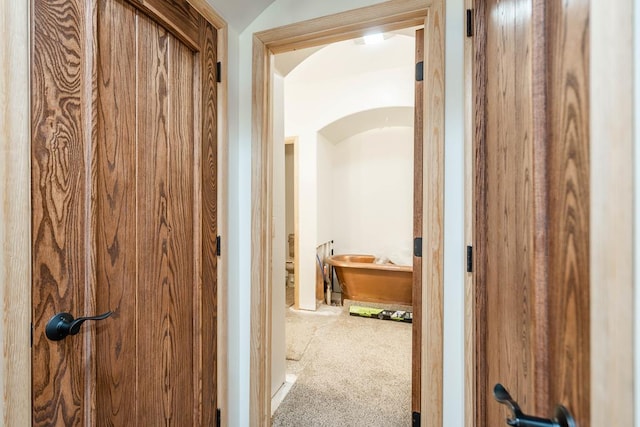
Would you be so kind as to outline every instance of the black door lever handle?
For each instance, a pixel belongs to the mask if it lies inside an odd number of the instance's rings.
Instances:
[[[76,335],[79,331],[82,324],[88,320],[102,320],[107,318],[113,314],[112,310],[97,316],[81,317],[76,319],[69,313],[64,312],[54,315],[47,323],[45,329],[45,333],[48,339],[54,341],[58,341],[63,339],[70,335]]]
[[[493,393],[496,400],[500,403],[508,406],[512,413],[512,418],[507,418],[506,423],[511,426],[526,427],[576,427],[575,420],[567,409],[560,404],[556,408],[553,419],[546,419],[524,414],[517,403],[502,384],[498,383],[494,387]]]

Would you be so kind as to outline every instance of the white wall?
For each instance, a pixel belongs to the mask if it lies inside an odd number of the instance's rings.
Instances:
[[[238,36],[230,30],[229,73],[228,80],[230,93],[229,102],[230,137],[229,170],[229,243],[230,247],[229,262],[229,426],[249,426],[250,316],[252,309],[250,305],[251,198],[251,84],[252,36],[254,32],[381,2],[377,0],[329,0],[313,2],[302,2],[298,0],[278,0]],[[447,0],[447,43],[446,146],[453,145],[453,150],[447,149],[445,157],[446,186],[445,207],[445,334],[445,401],[444,426],[462,426],[463,410],[462,316],[463,286],[461,265],[463,261],[463,224],[461,215],[455,216],[451,209],[461,209],[463,168],[462,157],[462,104],[463,6],[461,0]]]
[[[296,277],[298,288],[298,308],[305,310],[316,310],[316,294],[315,290],[316,276],[316,255],[318,222],[317,218],[318,210],[317,206],[318,200],[317,195],[318,191],[317,180],[317,134],[311,131],[298,134],[299,138],[296,146],[298,166],[298,232],[296,236],[298,247],[298,258]]]
[[[230,26],[228,32],[228,115],[229,143],[228,212],[228,284],[228,332],[228,426],[248,426],[248,406],[247,408],[250,365],[249,353],[250,313],[249,305],[242,303],[249,300],[250,264],[249,259],[250,247],[247,247],[246,241],[249,237],[250,204],[246,197],[241,197],[240,192],[250,193],[250,179],[243,170],[242,165],[246,168],[246,164],[250,159],[250,145],[241,145],[239,131],[240,89],[238,76],[240,72],[240,55],[239,34]]]
[[[299,254],[297,277],[299,286],[299,309],[316,310],[315,276],[317,267],[316,256],[316,247],[333,239],[331,225],[331,208],[328,200],[331,171],[324,169],[332,163],[328,160],[332,150],[321,131],[337,121],[363,111],[393,107],[412,107],[414,103],[414,73],[415,39],[404,35],[397,35],[378,45],[359,45],[350,40],[326,46],[309,57],[285,77],[285,134],[299,136],[298,150],[299,174],[298,188],[299,200],[298,232]],[[369,128],[383,127],[384,123],[371,123]]]
[[[389,107],[414,105],[414,38],[398,35],[379,45],[359,46],[350,41],[332,44],[315,53],[302,63],[285,78],[285,118],[285,131],[287,135],[296,135],[312,129],[317,132],[326,126],[346,116],[362,111]],[[319,74],[317,70],[323,70],[334,67],[336,63],[343,64],[356,63],[374,58],[386,58],[391,51],[402,58],[386,61],[384,67],[351,67],[343,66],[340,73],[333,69],[332,73]],[[388,64],[396,65],[390,68]]]
[[[635,201],[634,202],[635,215],[634,222],[634,265],[635,269],[634,286],[635,299],[634,314],[634,330],[635,334],[634,357],[634,389],[635,397],[634,401],[635,409],[634,413],[635,417],[635,426],[640,427],[640,0],[635,0],[634,5],[634,38],[633,42],[634,62],[634,121],[635,125],[634,134],[634,177],[635,181],[634,190]]]
[[[464,231],[464,87],[464,0],[446,0],[446,37],[445,71],[446,79],[445,94],[445,140],[444,235],[444,345],[443,426],[462,426],[464,422],[464,267],[465,252]]]
[[[335,254],[356,253],[372,254],[390,258],[396,263],[398,259],[406,261],[400,263],[410,265],[412,261],[411,253],[413,228],[413,145],[414,132],[412,127],[391,127],[372,130],[355,135],[335,145],[334,158],[332,203],[334,246]]]
[[[316,247],[334,239],[334,230],[331,212],[332,213],[333,176],[334,170],[334,153],[335,145],[321,134],[317,134],[317,139],[317,200],[317,226]]]
[[[271,260],[272,264],[272,327],[271,350],[271,396],[273,396],[285,382],[286,372],[285,308],[285,302],[286,268],[285,270],[287,240],[285,234],[285,218],[286,214],[285,197],[285,164],[284,125],[284,81],[282,76],[276,74],[273,79],[272,98],[274,119],[273,130],[273,140],[280,143],[273,143],[273,188],[281,190],[273,192],[273,216],[272,220],[273,228],[272,245],[273,251]]]

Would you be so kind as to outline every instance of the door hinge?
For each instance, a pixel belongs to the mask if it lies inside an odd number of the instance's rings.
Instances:
[[[412,415],[412,427],[420,427],[421,425],[421,414],[418,412],[413,412]]]
[[[30,346],[33,347],[33,323],[31,323],[30,326]]]
[[[216,410],[216,427],[220,427],[221,425],[221,410],[222,409],[218,408]]]
[[[416,237],[414,240],[414,256],[417,257],[422,257],[422,237]]]
[[[218,235],[216,238],[216,254],[218,257],[221,256],[221,236]]]
[[[466,36],[469,37],[473,37],[473,10],[471,9],[467,9],[466,12]]]
[[[221,72],[222,74],[222,69],[221,62],[217,62],[216,67],[217,82],[220,83],[222,82],[222,77]]]
[[[473,272],[473,247],[469,245],[469,246],[466,247],[466,272],[470,273]]]
[[[424,65],[423,61],[421,61],[416,64],[416,72],[415,70],[416,76],[416,81],[423,81],[424,69]]]

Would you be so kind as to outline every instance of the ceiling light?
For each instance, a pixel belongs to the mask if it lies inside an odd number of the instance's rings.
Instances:
[[[363,37],[365,45],[368,45],[380,43],[384,41],[384,35],[381,33],[375,33],[373,34],[366,35]]]

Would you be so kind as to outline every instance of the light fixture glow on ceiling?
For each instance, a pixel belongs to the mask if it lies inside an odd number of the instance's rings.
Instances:
[[[365,45],[369,45],[383,42],[384,41],[384,37],[382,33],[375,33],[373,34],[366,35],[363,37]]]

